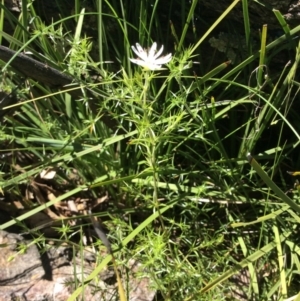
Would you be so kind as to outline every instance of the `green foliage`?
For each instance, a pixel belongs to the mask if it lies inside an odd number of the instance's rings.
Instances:
[[[35,58],[72,77],[74,81],[66,92],[23,76],[8,63],[1,63],[2,71],[1,90],[16,93],[19,103],[1,108],[6,113],[1,121],[0,135],[2,156],[0,186],[3,193],[20,197],[23,206],[31,211],[16,218],[19,222],[44,209],[68,200],[71,196],[97,198],[106,193],[109,198],[109,213],[96,213],[106,217],[116,255],[120,260],[131,256],[143,264],[158,294],[157,300],[233,300],[236,284],[229,284],[228,279],[244,270],[248,271],[246,298],[253,300],[282,300],[297,294],[299,267],[298,215],[299,191],[293,191],[293,180],[285,171],[299,168],[298,145],[300,141],[297,102],[299,83],[297,72],[300,55],[300,48],[294,37],[299,34],[300,26],[290,30],[277,10],[276,15],[285,34],[269,42],[267,30],[263,29],[261,37],[250,27],[247,1],[243,1],[244,31],[239,32],[241,43],[229,48],[220,39],[225,36],[219,26],[240,1],[234,1],[212,25],[199,15],[202,3],[197,1],[170,1],[167,8],[164,1],[77,1],[72,12],[59,5],[61,17],[47,24],[31,1],[21,1],[24,9],[18,19],[1,3],[2,12],[14,29],[11,34],[1,30],[1,39],[20,54],[24,50]],[[154,42],[165,46],[164,55],[172,51],[173,59],[162,70],[148,71],[132,64],[129,59],[134,57],[130,47],[137,42],[147,49]],[[50,184],[60,193],[55,198],[37,206],[36,201],[24,200],[24,190],[40,180],[40,172],[52,168],[57,172]],[[71,243],[70,228],[66,225],[60,227],[61,240]],[[112,259],[109,255],[96,268],[85,283],[92,279]],[[247,153],[253,154],[260,163],[252,167],[247,161]],[[70,300],[75,300],[83,288],[83,284],[79,286]],[[124,222],[119,208],[123,206],[128,219]],[[233,64],[227,58],[233,52],[238,59]],[[17,222],[13,220],[0,226],[3,230]],[[222,51],[214,54],[209,41]],[[111,127],[105,120],[106,115],[115,123]],[[290,61],[277,60],[288,53]],[[281,193],[290,190],[288,202]],[[80,90],[80,96],[76,97],[70,92]],[[213,30],[218,30],[222,34],[214,36]],[[263,280],[266,274],[270,275],[270,280]],[[205,28],[204,32],[198,33],[198,28]]]

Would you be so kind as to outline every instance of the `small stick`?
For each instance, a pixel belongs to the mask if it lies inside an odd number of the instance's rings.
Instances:
[[[120,299],[121,301],[125,301],[127,300],[126,297],[121,280],[121,278],[118,271],[114,255],[112,249],[111,244],[108,239],[103,228],[95,217],[92,215],[90,209],[89,212],[89,216],[93,225],[93,227],[97,235],[101,240],[106,247],[109,253],[112,257],[112,260],[114,268],[115,273],[117,278],[118,284],[118,288]]]
[[[103,243],[107,249],[110,255],[111,254],[112,256],[112,249],[111,244],[108,239],[103,228],[95,217],[92,215],[90,209],[89,212],[89,216],[92,223],[94,229],[97,235]]]

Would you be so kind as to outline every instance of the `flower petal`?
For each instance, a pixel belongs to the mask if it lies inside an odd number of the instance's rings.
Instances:
[[[155,59],[159,57],[163,51],[164,48],[163,45],[162,46],[158,52],[154,55],[153,59]]]
[[[160,69],[161,67],[161,65],[157,65],[156,63],[148,62],[142,61],[144,60],[136,59],[131,59],[130,57],[130,61],[145,68],[145,69],[152,70]]]
[[[155,64],[160,64],[158,65],[166,64],[171,61],[172,57],[172,54],[171,53],[167,55],[162,57],[155,60]]]
[[[143,60],[138,59],[134,59],[130,58],[130,60],[131,62],[141,66],[145,66],[145,61]]]
[[[136,46],[131,46],[131,47],[133,51],[138,57],[137,59],[131,59],[130,57],[130,61],[136,64],[141,66],[146,69],[150,70],[154,70],[161,69],[161,65],[169,63],[173,55],[171,53],[165,56],[159,57],[162,53],[164,48],[163,45],[157,52],[157,44],[158,43],[154,42],[149,50],[144,50],[139,43],[136,43]]]
[[[136,43],[136,48],[133,46],[131,47],[133,51],[134,51],[137,56],[144,60],[147,60],[147,54],[144,49],[139,45],[141,44]]]
[[[157,47],[157,43],[155,41],[148,52],[148,60],[151,61],[155,58],[155,55]]]

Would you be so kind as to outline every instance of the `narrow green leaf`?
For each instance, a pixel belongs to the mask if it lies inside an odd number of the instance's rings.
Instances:
[[[265,172],[254,158],[249,154],[247,156],[248,161],[253,168],[267,185],[270,188],[274,191],[281,200],[287,204],[294,210],[299,213],[300,213],[300,207],[282,191],[271,179]]]

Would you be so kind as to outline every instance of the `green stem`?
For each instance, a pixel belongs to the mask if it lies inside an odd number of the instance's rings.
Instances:
[[[156,162],[156,136],[154,132],[151,127],[152,104],[148,105],[147,98],[148,92],[150,85],[150,76],[149,71],[144,71],[145,78],[144,82],[144,86],[142,98],[142,107],[144,111],[144,115],[143,122],[146,127],[145,132],[146,138],[149,138],[149,142],[147,146],[146,145],[148,159],[147,161],[153,172],[153,201],[156,208],[159,213],[158,192],[158,187],[157,183],[159,179],[158,178]],[[159,214],[159,218],[162,226],[164,228],[163,221],[160,214]]]

